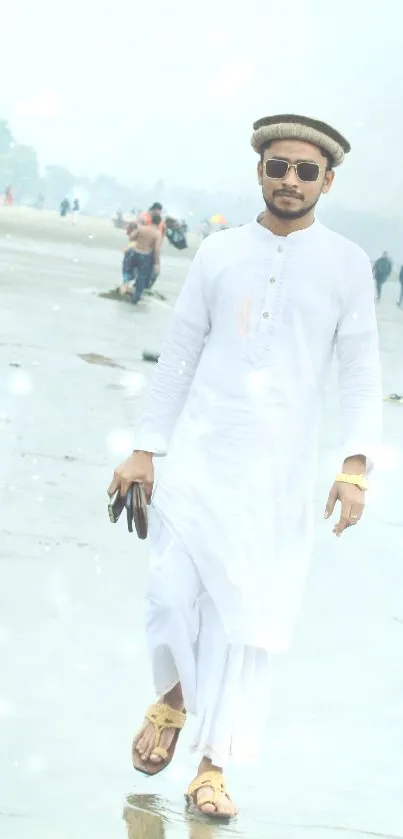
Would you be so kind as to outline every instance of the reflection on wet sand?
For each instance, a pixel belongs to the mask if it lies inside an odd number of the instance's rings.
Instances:
[[[166,810],[163,800],[154,795],[133,795],[128,798],[128,806],[124,807],[123,818],[127,827],[127,839],[166,839],[166,832],[165,827],[171,820]],[[200,820],[189,812],[184,815],[189,839],[218,839],[222,834],[222,825],[213,824],[205,820]]]
[[[222,827],[206,822],[199,822],[188,816],[187,818],[189,839],[215,839],[221,835],[222,835]]]
[[[125,806],[123,813],[123,817],[126,823],[128,839],[165,839],[164,817],[152,811],[158,798],[152,795],[140,795],[131,797],[130,802],[132,806]]]

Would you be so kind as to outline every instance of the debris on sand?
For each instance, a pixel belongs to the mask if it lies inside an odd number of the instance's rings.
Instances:
[[[158,353],[147,351],[143,351],[142,355],[142,359],[145,361],[149,362],[158,363],[160,353]]]
[[[393,402],[396,404],[403,404],[403,395],[399,395],[399,394],[394,393],[384,397],[384,401]]]
[[[100,292],[98,296],[105,299],[117,300],[122,302],[131,303],[131,299],[129,295],[121,295],[117,289],[113,289],[107,292]]]
[[[128,303],[132,305],[131,293],[127,293],[123,294],[119,293],[118,289],[113,289],[106,292],[100,292],[98,296],[105,299],[115,300],[121,302]],[[166,296],[155,290],[146,289],[144,292],[143,302],[147,297],[151,298],[153,297],[159,300],[163,301],[167,300]]]
[[[97,365],[110,367],[112,368],[125,369],[122,365],[107,357],[101,354],[95,353],[84,353],[77,356],[87,363]]]

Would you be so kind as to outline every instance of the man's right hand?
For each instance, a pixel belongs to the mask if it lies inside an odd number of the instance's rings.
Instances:
[[[121,496],[125,497],[131,485],[135,482],[143,484],[144,486],[148,503],[150,502],[152,493],[154,478],[154,473],[152,457],[152,453],[139,451],[134,453],[115,469],[113,479],[108,489],[109,496],[112,497],[118,489]]]

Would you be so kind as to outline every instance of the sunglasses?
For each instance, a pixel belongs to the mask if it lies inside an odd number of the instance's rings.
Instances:
[[[265,170],[268,178],[281,180],[286,177],[290,169],[294,169],[297,177],[300,181],[307,182],[313,182],[317,181],[320,173],[323,169],[320,165],[314,162],[306,161],[300,161],[296,163],[291,163],[285,160],[273,158],[267,160],[265,164]]]

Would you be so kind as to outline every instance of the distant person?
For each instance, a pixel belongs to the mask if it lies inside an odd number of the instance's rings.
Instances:
[[[399,276],[400,290],[400,294],[399,299],[397,303],[397,304],[401,309],[403,306],[403,264],[400,269]]]
[[[392,263],[386,251],[384,251],[381,257],[376,260],[373,267],[373,271],[376,285],[377,300],[380,301],[384,284],[390,275],[392,270]]]
[[[13,196],[12,190],[12,186],[10,185],[6,187],[5,193],[4,204],[7,206],[12,206],[14,201]]]
[[[202,234],[202,238],[203,240],[207,238],[211,233],[211,226],[209,221],[207,220],[203,220],[201,230]]]
[[[180,222],[172,217],[167,216],[165,221],[166,227],[166,236],[169,242],[176,248],[180,250],[187,248],[187,243],[186,232],[183,227],[183,223]]]
[[[66,196],[61,202],[60,207],[60,215],[62,218],[66,217],[71,208],[70,202]]]
[[[73,224],[75,224],[80,213],[81,208],[80,206],[80,202],[78,198],[75,198],[73,202],[72,209],[73,220]]]
[[[160,252],[162,237],[159,229],[160,217],[158,213],[153,213],[151,217],[151,224],[144,223],[137,225],[133,225],[128,233],[130,242],[125,254],[123,266],[124,282],[119,291],[122,295],[130,291],[130,284],[134,284],[134,289],[132,293],[132,302],[135,306],[140,300],[144,292],[158,276],[160,268]]]
[[[44,194],[40,192],[38,195],[34,206],[35,206],[36,209],[41,210],[43,209],[45,200]]]

